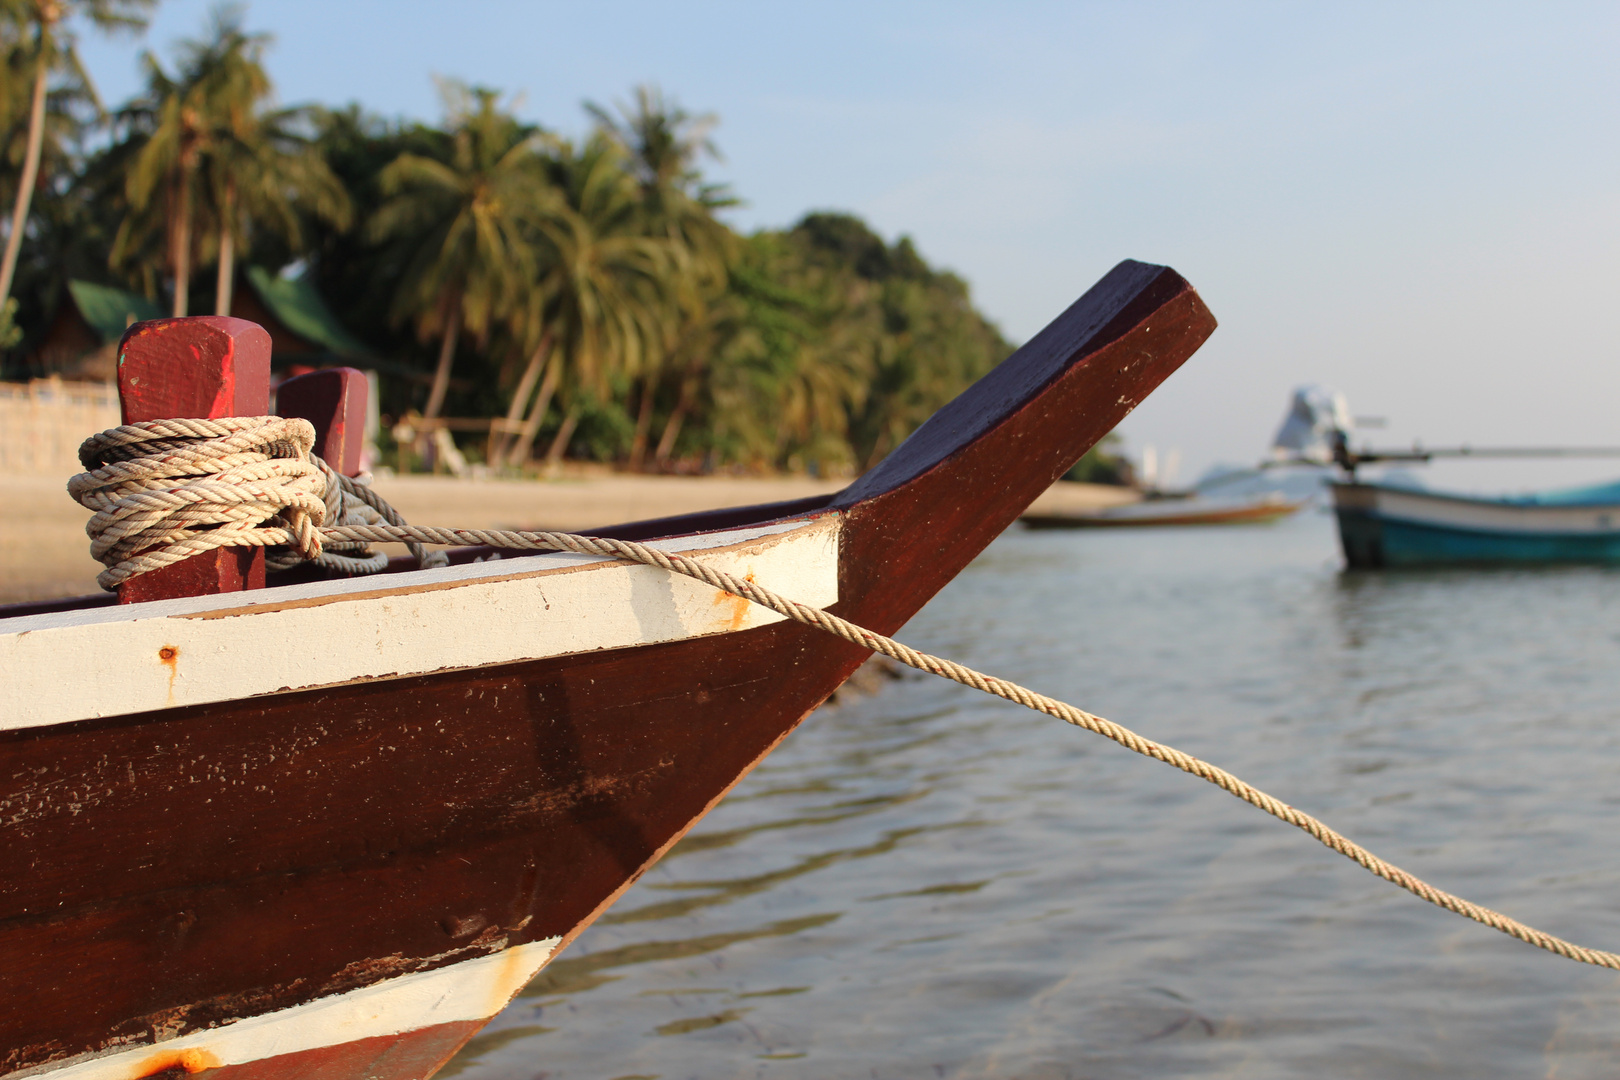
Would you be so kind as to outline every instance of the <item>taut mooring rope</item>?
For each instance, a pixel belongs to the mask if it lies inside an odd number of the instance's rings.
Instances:
[[[421,557],[422,545],[487,545],[509,549],[563,551],[621,559],[688,576],[907,665],[1005,699],[1101,735],[1133,751],[1188,772],[1294,826],[1378,876],[1431,903],[1557,955],[1588,964],[1620,971],[1620,955],[1579,946],[1432,886],[1379,857],[1305,813],[1257,789],[1223,769],[1078,708],[929,654],[681,555],[629,541],[554,532],[450,529],[408,525],[374,492],[307,458],[314,431],[305,421],[264,417],[150,422],[111,429],[86,441],[79,453],[88,471],[70,481],[69,492],[96,513],[87,527],[95,556],[110,567],[98,579],[108,588],[137,575],[220,546],[287,546],[301,558],[319,559],[327,541],[355,551],[370,543],[405,542]],[[333,478],[341,482],[345,524],[324,527]],[[385,524],[347,524],[355,512],[351,504],[363,504]]]

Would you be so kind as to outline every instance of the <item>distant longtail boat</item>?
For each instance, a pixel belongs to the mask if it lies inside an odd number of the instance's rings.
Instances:
[[[1423,464],[1438,459],[1543,459],[1620,456],[1620,447],[1468,447],[1392,449],[1351,448],[1353,422],[1343,396],[1325,387],[1302,387],[1295,393],[1290,412],[1274,443],[1275,464],[1336,465],[1342,476],[1329,484],[1346,564],[1353,569],[1455,565],[1587,563],[1620,562],[1620,482],[1535,494],[1489,497],[1431,491],[1414,485],[1364,481],[1358,471],[1366,465],[1398,463]]]
[[[1026,527],[1036,529],[1113,528],[1251,524],[1272,522],[1293,514],[1303,506],[1306,500],[1290,499],[1274,491],[1254,495],[1221,497],[1195,493],[1181,497],[1155,498],[1087,512],[1065,513],[1025,514],[1021,520]]]
[[[1493,498],[1441,493],[1401,486],[1346,480],[1330,484],[1346,565],[1358,569],[1475,564],[1601,563],[1620,562],[1620,482],[1548,493]]]

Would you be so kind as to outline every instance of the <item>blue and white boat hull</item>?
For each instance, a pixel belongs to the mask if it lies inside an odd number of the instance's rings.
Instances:
[[[1493,499],[1444,494],[1368,483],[1338,482],[1331,485],[1341,541],[1347,563],[1351,568],[1502,563],[1620,562],[1620,484],[1544,496]]]

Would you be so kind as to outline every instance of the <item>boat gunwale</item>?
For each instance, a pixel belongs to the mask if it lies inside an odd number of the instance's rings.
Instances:
[[[85,893],[97,910],[71,919],[50,916],[61,889],[90,889],[91,882],[24,881],[25,894],[11,923],[19,934],[48,928],[53,943],[6,954],[36,974],[86,940],[117,942],[142,957],[102,984],[32,985],[30,1023],[0,1007],[0,1069],[49,1073],[64,1058],[116,1037],[156,1045],[151,1016],[177,1035],[373,983],[386,971],[443,967],[444,909],[489,915],[474,943],[505,948],[558,935],[565,944],[612,902],[868,656],[870,651],[795,623],[780,622],[744,632],[368,684],[148,713],[171,750],[150,746],[140,785],[113,775],[106,786],[142,812],[189,825],[142,834],[185,849],[162,866],[127,844],[120,899]],[[891,635],[1206,339],[1216,324],[1191,285],[1167,267],[1122,262],[1012,357],[939,412],[881,463],[824,505],[842,514],[837,541],[837,614]],[[406,740],[389,766],[395,785],[491,763],[474,798],[453,805],[434,798],[373,805],[367,789],[328,773],[254,759],[255,777],[229,788],[233,815],[285,823],[284,800],[324,808],[297,833],[271,832],[282,877],[274,890],[250,878],[271,854],[232,846],[239,819],[165,794],[155,773],[259,737],[268,746],[329,722],[323,709],[336,709],[319,745],[346,769],[370,763],[377,729]],[[141,736],[132,722],[96,723],[11,742],[52,769],[87,775]],[[84,834],[85,822],[55,801],[29,843],[43,853]],[[159,915],[184,908],[209,932],[181,940]],[[132,832],[147,821],[101,813],[101,825]],[[344,912],[376,910],[386,895],[390,918],[347,920]],[[544,734],[544,755],[513,754],[504,743],[527,747]],[[567,875],[542,873],[560,859],[569,859]],[[475,722],[479,740],[460,740]]]

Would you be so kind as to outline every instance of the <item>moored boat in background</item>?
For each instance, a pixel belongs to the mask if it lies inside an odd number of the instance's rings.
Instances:
[[[1195,492],[1187,496],[1146,499],[1139,502],[1082,513],[1025,514],[1022,519],[1025,526],[1034,529],[1059,529],[1249,524],[1274,522],[1299,510],[1307,500],[1291,499],[1278,492],[1268,491],[1250,495],[1219,496]]]
[[[1389,567],[1503,563],[1620,562],[1620,482],[1548,493],[1492,498],[1443,493],[1402,486],[1346,480],[1330,484],[1343,552],[1348,566],[1359,569]]]
[[[1430,491],[1412,482],[1366,481],[1357,474],[1366,465],[1425,464],[1440,459],[1553,459],[1620,456],[1620,447],[1459,447],[1394,449],[1352,448],[1354,423],[1344,396],[1328,388],[1309,385],[1296,390],[1283,426],[1274,442],[1273,465],[1336,465],[1341,477],[1328,483],[1346,565],[1353,569],[1481,564],[1537,564],[1620,561],[1620,482],[1523,495],[1485,496]]]

